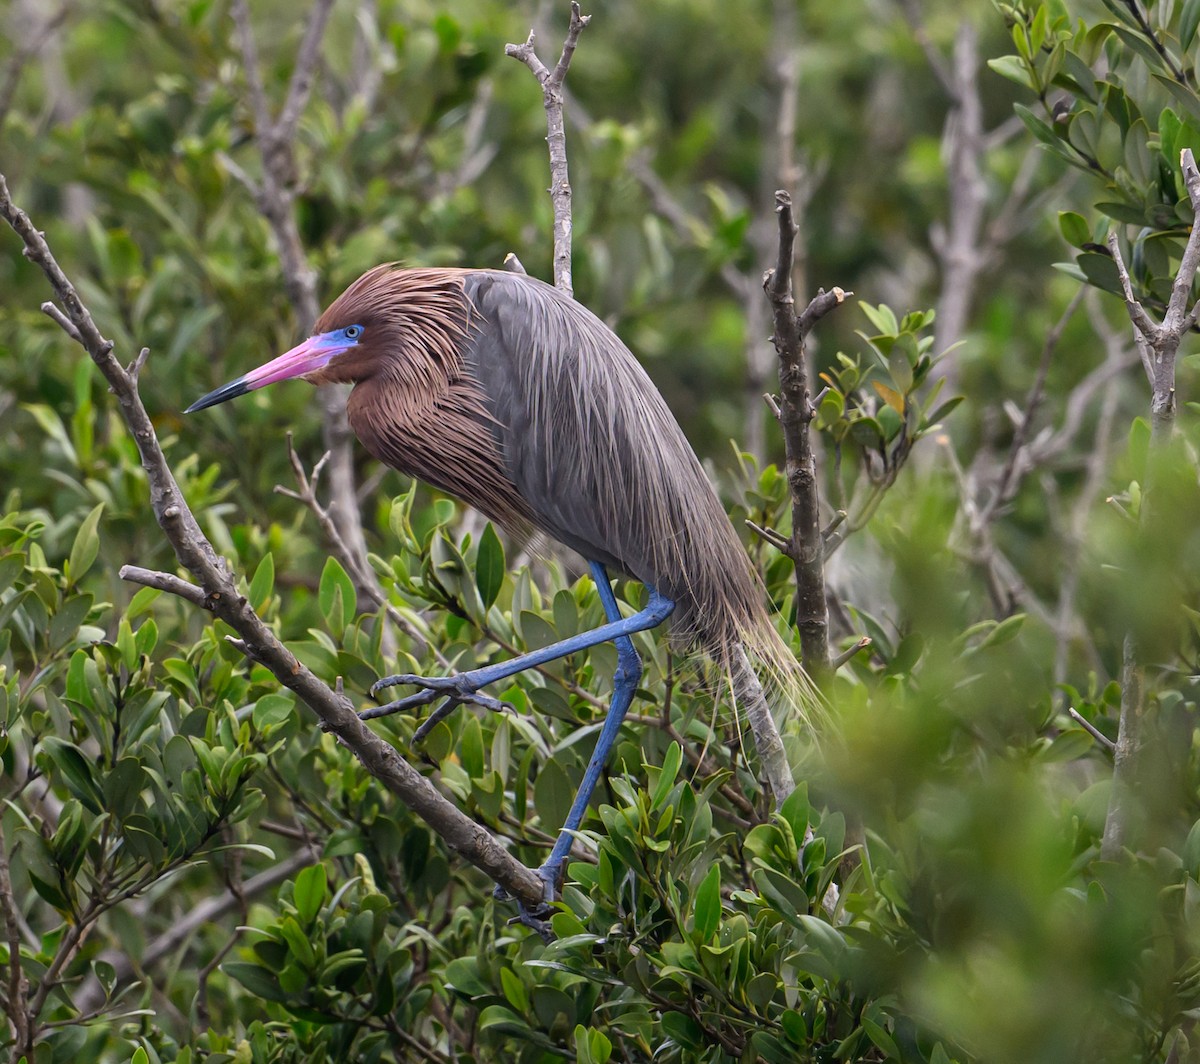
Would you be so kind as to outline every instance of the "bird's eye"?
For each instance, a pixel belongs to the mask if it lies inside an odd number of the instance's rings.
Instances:
[[[363,334],[363,326],[355,324],[346,327],[343,331],[344,336],[350,340],[356,340]]]

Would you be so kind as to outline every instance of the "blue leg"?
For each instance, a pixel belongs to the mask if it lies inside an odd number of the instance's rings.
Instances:
[[[619,662],[613,678],[613,694],[602,729],[567,818],[551,852],[537,872],[545,883],[545,901],[552,902],[575,832],[581,824],[592,795],[605,766],[642,675],[642,663],[629,635],[658,626],[674,610],[674,602],[650,588],[650,601],[644,609],[628,618],[622,617],[604,566],[600,562],[588,561],[608,622],[600,627],[511,660],[446,678],[425,678],[407,674],[381,678],[372,688],[372,692],[397,684],[414,684],[427,688],[420,693],[358,714],[364,720],[430,703],[443,696],[447,699],[417,730],[413,741],[418,741],[458,705],[468,701],[494,710],[502,708],[498,700],[479,693],[479,688],[533,667],[610,640],[616,644]],[[532,912],[520,905],[520,919],[545,936],[549,935],[543,912]],[[498,886],[497,897],[507,896]]]
[[[410,674],[401,674],[381,678],[371,688],[372,696],[384,688],[400,684],[416,685],[426,689],[416,694],[360,713],[360,719],[367,720],[418,707],[445,697],[446,701],[425,720],[414,735],[414,742],[422,740],[434,726],[460,704],[471,703],[493,710],[502,709],[502,703],[490,696],[479,693],[481,688],[530,668],[607,641],[617,641],[636,632],[656,627],[672,612],[674,603],[651,588],[649,604],[642,610],[628,618],[621,617],[616,606],[603,566],[598,563],[588,563],[594,566],[593,572],[604,574],[597,585],[607,589],[607,601],[602,597],[610,622],[600,627],[510,660],[449,677],[422,677]]]
[[[621,635],[614,639],[618,654],[618,665],[613,678],[613,694],[602,729],[573,804],[550,855],[538,871],[548,886],[548,900],[552,897],[573,840],[573,833],[581,823],[593,792],[605,766],[642,675],[642,662],[628,635]],[[604,566],[596,562],[589,563],[605,613],[611,623],[622,619]]]

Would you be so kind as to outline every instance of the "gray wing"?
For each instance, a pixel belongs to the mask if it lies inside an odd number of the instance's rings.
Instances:
[[[690,636],[708,627],[704,613],[745,616],[761,610],[748,559],[690,445],[649,377],[616,335],[587,309],[540,281],[509,273],[482,271],[466,274],[465,291],[473,306],[471,338],[464,353],[465,368],[476,378],[495,418],[497,439],[510,477],[543,530],[584,555],[652,584],[678,604],[675,628]]]

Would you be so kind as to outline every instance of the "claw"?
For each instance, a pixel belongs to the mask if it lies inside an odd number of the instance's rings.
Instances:
[[[397,685],[414,685],[421,686],[434,691],[453,685],[457,677],[423,677],[413,674],[396,674],[383,677],[376,681],[371,687],[369,692],[372,697],[377,697],[380,690]]]
[[[371,687],[370,694],[375,697],[385,688],[398,685],[415,685],[426,689],[387,704],[362,711],[358,714],[361,720],[369,720],[426,705],[444,696],[447,700],[418,728],[413,741],[421,741],[436,724],[447,716],[453,709],[462,704],[473,704],[494,712],[499,712],[511,707],[497,699],[476,690],[467,674],[445,677],[424,677],[411,674],[399,674],[378,679]]]
[[[562,870],[562,864],[551,867],[544,865],[534,871],[544,882],[544,894],[542,903],[531,907],[517,898],[518,913],[507,922],[510,924],[519,923],[537,932],[548,945],[554,936],[548,921],[555,911],[554,904],[558,895],[558,883]],[[514,898],[499,884],[493,889],[493,898],[499,901],[510,901]]]

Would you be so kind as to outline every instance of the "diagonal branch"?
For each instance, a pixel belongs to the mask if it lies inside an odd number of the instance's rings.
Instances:
[[[146,469],[154,513],[181,566],[188,571],[205,594],[208,608],[237,632],[249,656],[266,667],[316,714],[324,726],[355,754],[365,768],[438,833],[449,846],[513,894],[532,905],[542,902],[542,880],[512,857],[486,830],[468,818],[392,748],[360,722],[348,700],[314,675],[281,643],[240,592],[234,575],[204,535],[177,485],[133,380],[113,354],[111,342],[105,339],[51,252],[43,235],[12,201],[4,176],[0,173],[0,215],[24,242],[26,257],[42,270],[83,342],[83,346],[110,385]]]

